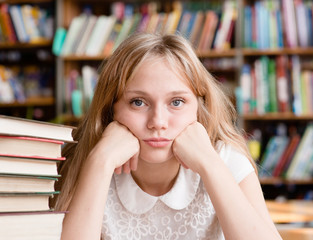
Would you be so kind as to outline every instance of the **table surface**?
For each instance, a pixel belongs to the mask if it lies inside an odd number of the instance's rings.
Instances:
[[[313,221],[313,201],[295,200],[289,200],[285,202],[279,202],[268,200],[266,200],[266,204],[271,216],[272,220],[276,223],[284,223],[305,222],[309,222]]]

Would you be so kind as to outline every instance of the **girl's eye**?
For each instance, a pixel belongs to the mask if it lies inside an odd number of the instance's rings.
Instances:
[[[131,101],[131,104],[136,106],[139,107],[143,106],[144,104],[145,103],[141,100],[139,99],[135,99]]]
[[[181,99],[176,99],[172,101],[172,105],[176,107],[182,106],[181,105],[185,102]]]

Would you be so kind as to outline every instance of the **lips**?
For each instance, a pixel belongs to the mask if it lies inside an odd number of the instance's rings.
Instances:
[[[149,145],[149,146],[157,148],[161,148],[166,146],[170,144],[171,142],[171,140],[164,138],[149,138],[151,139],[146,139],[143,141]]]

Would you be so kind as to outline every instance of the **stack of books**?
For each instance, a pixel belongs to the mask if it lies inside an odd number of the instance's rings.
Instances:
[[[54,185],[60,176],[57,170],[57,165],[59,161],[63,161],[66,159],[61,156],[62,145],[66,142],[73,142],[72,133],[73,127],[37,121],[11,117],[0,115],[0,227],[0,233],[1,239],[52,239],[60,239],[62,228],[62,224],[65,213],[55,211],[49,207],[49,199],[59,193],[55,191]]]

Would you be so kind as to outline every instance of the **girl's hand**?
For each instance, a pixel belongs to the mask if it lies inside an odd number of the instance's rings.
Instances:
[[[189,168],[195,172],[200,173],[202,169],[206,167],[209,163],[210,158],[218,156],[211,143],[210,139],[205,128],[199,122],[195,122],[191,124],[176,137],[173,144],[173,153],[176,158],[185,168]]]
[[[89,157],[99,157],[108,161],[109,166],[119,175],[123,170],[126,173],[130,173],[131,170],[136,170],[138,161],[138,155],[140,147],[138,139],[130,132],[128,128],[121,124],[116,121],[113,121],[108,125],[104,131],[100,140],[96,145],[92,151],[90,152]]]

